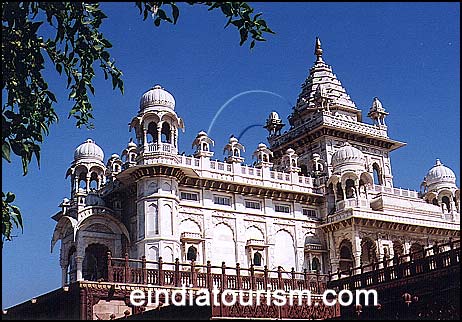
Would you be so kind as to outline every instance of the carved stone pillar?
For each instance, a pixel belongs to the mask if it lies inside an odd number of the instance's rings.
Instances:
[[[157,128],[157,142],[160,147],[160,143],[162,142],[161,139],[161,134],[162,128],[163,127],[159,126]],[[160,122],[159,124],[161,124]]]
[[[86,192],[88,193],[90,190],[90,173],[87,173],[86,180]]]
[[[346,200],[347,199],[346,194],[346,184],[343,184],[342,182],[341,186],[343,195],[343,200]]]
[[[65,286],[67,283],[67,266],[61,266],[62,272],[62,286]]]
[[[168,143],[169,143],[175,146],[176,148],[175,139],[175,132],[173,128],[171,128],[170,133],[170,139]]]
[[[143,129],[143,140],[142,144],[144,149],[146,148],[147,144],[147,130],[145,129]]]
[[[79,256],[77,256],[76,259],[76,271],[77,269],[76,276],[77,274],[76,279],[78,281],[82,281],[83,279],[83,257]]]

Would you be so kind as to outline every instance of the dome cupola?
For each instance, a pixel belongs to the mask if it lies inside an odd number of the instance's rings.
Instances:
[[[443,165],[439,159],[436,159],[435,165],[430,169],[425,177],[425,184],[429,191],[434,190],[445,187],[452,188],[456,187],[456,177],[453,171],[449,168]]]
[[[103,161],[104,157],[104,154],[102,149],[91,139],[87,139],[85,142],[77,147],[74,153],[74,159],[75,161],[85,159],[91,159],[101,161]]]
[[[333,169],[334,173],[339,171],[346,170],[364,170],[365,166],[365,158],[363,153],[358,149],[353,146],[346,141],[343,146],[339,149],[332,155],[331,162]]]
[[[156,85],[149,90],[150,91],[145,92],[141,98],[140,103],[140,111],[151,107],[167,107],[173,109],[175,108],[175,100],[172,94],[167,91],[159,85]]]

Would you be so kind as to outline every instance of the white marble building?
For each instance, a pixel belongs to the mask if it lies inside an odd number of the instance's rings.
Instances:
[[[96,280],[104,275],[105,257],[108,250],[116,257],[122,257],[127,252],[130,258],[139,258],[144,255],[154,262],[161,256],[165,262],[194,260],[202,265],[211,260],[213,265],[234,265],[276,268],[281,265],[284,270],[331,272],[381,260],[460,236],[460,193],[454,173],[438,160],[425,177],[421,192],[394,188],[390,152],[405,145],[388,137],[385,119],[388,114],[378,98],[374,99],[368,115],[374,124],[363,123],[361,113],[324,60],[320,42],[317,38],[315,50],[316,61],[302,87],[302,91],[289,117],[290,129],[281,134],[284,125],[277,112],[272,112],[266,122],[269,146],[262,143],[254,149],[255,167],[244,166],[241,154],[244,148],[233,136],[223,150],[228,154],[223,162],[212,160],[215,142],[201,131],[192,143],[196,150],[193,156],[178,155],[178,137],[185,128],[183,120],[177,115],[175,98],[158,84],[142,95],[138,112],[130,124],[136,135],[136,142],[130,141],[121,156],[114,154],[105,162],[103,150],[90,138],[75,150],[74,159],[67,173],[71,183],[71,196],[60,204],[61,210],[53,217],[57,222],[52,241],[52,247],[61,240],[61,261],[63,284],[80,279]]]

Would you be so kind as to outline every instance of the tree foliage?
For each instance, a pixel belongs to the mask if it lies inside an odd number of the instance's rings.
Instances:
[[[261,18],[262,13],[254,14],[254,9],[248,4],[244,2],[186,2],[190,5],[203,5],[207,6],[209,11],[219,8],[227,19],[225,28],[232,24],[238,29],[240,36],[240,44],[241,46],[248,40],[250,35],[252,39],[250,43],[250,48],[254,47],[257,41],[265,41],[263,34],[268,33],[275,34],[267,25],[266,21]],[[153,17],[155,26],[160,26],[161,21],[175,24],[178,20],[180,12],[175,2],[136,2],[136,5],[143,16],[143,20],[147,19],[150,14]],[[163,9],[168,6],[171,12],[171,16]]]
[[[15,195],[10,192],[6,194],[2,192],[2,246],[5,239],[10,241],[12,237],[11,233],[14,225],[17,228],[22,228],[22,219],[19,208],[12,204],[15,199]]]
[[[11,162],[12,155],[19,157],[22,163],[23,175],[27,175],[28,167],[34,156],[40,168],[40,145],[49,133],[50,126],[59,120],[55,108],[58,102],[43,73],[47,59],[60,75],[64,75],[67,80],[68,98],[73,104],[68,116],[76,119],[76,126],[92,128],[93,107],[90,101],[90,94],[95,95],[93,84],[95,68],[104,74],[105,80],[111,78],[113,89],[118,89],[123,95],[124,87],[121,71],[116,65],[108,50],[113,45],[103,35],[100,30],[102,22],[107,17],[96,3],[68,2],[3,2],[2,7],[2,96],[6,98],[2,108],[2,159]],[[188,5],[199,5],[207,7],[209,11],[219,9],[227,19],[225,27],[232,25],[238,29],[241,47],[251,37],[250,48],[254,47],[257,41],[265,41],[263,33],[274,33],[261,18],[262,13],[254,14],[254,9],[245,2],[187,2]],[[151,15],[155,26],[160,26],[162,21],[176,25],[181,12],[175,2],[136,2],[135,5],[145,21]],[[18,207],[12,204],[15,198],[14,193],[2,193],[2,232],[4,239],[10,240],[13,226],[22,228],[22,218]],[[46,39],[38,33],[42,26],[54,31],[54,35]]]

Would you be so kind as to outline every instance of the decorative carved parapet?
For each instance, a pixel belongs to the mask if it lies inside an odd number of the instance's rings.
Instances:
[[[180,240],[183,241],[199,241],[204,240],[201,235],[200,233],[183,232],[180,237]]]

